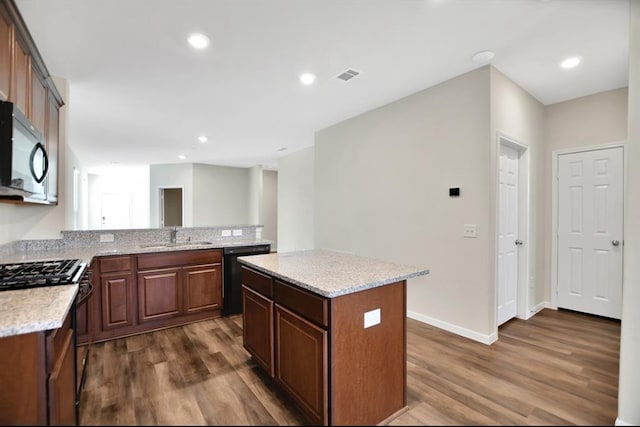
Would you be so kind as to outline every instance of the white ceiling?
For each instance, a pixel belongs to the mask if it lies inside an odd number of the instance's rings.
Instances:
[[[545,105],[628,85],[628,0],[178,0],[15,0],[51,74],[68,79],[70,87],[69,114],[69,144],[83,163],[90,167],[107,164],[202,163],[244,167],[260,164],[273,169],[279,157],[314,144],[314,132],[481,66],[470,59],[476,52],[489,49],[496,53],[491,63]],[[186,43],[187,35],[195,30],[205,33],[212,40],[208,50],[196,51]],[[582,64],[571,71],[559,68],[560,61],[575,54],[583,58]],[[306,70],[318,75],[314,86],[301,86],[297,76]],[[351,67],[362,74],[346,83],[334,77]],[[210,137],[205,145],[196,140],[201,133]]]

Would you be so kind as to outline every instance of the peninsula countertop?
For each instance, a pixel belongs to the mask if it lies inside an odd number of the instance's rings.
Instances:
[[[393,263],[387,261],[335,251],[321,250],[304,251],[266,254],[238,257],[240,263],[294,284],[317,294],[330,298],[348,294],[379,286],[429,274],[429,270],[424,268]]]
[[[5,337],[57,328],[61,326],[80,288],[76,283],[72,285],[61,285],[0,292],[0,338]],[[94,256],[123,255],[130,255],[174,251],[212,249],[223,249],[227,247],[260,245],[272,243],[268,240],[256,239],[236,239],[232,240],[206,242],[202,244],[168,246],[164,247],[130,244],[106,244],[77,248],[57,248],[37,250],[24,250],[0,256],[0,262],[5,263],[70,259],[80,259],[89,265]]]

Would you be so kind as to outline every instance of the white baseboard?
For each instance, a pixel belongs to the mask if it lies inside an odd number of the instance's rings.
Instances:
[[[638,424],[629,423],[620,419],[621,418],[616,418],[614,425],[617,426],[634,426]]]
[[[488,335],[481,334],[475,331],[471,330],[433,318],[411,311],[407,311],[407,317],[421,322],[453,333],[487,345],[491,344],[497,340],[497,334],[495,333]]]

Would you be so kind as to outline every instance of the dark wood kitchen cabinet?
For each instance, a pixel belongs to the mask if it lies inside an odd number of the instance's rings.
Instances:
[[[220,262],[210,264],[196,265],[182,268],[184,310],[185,314],[218,310],[222,310],[222,267]]]
[[[13,45],[13,27],[8,17],[0,10],[0,100],[5,101],[9,99],[11,88],[12,73],[11,72]]]
[[[31,119],[30,104],[31,65],[31,58],[27,49],[26,44],[19,35],[14,33],[13,54],[13,64],[12,87],[9,100],[13,102],[23,112],[27,118]]]
[[[0,371],[0,425],[76,425],[75,353],[74,330],[72,326],[72,311],[70,310],[62,326],[57,329],[12,336],[0,339],[0,352],[5,368]]]
[[[45,128],[47,111],[48,109],[48,100],[47,87],[43,78],[39,75],[38,70],[34,68],[34,64],[30,64],[31,69],[30,72],[30,120],[32,124],[40,134],[42,134],[45,139],[47,137]]]
[[[273,318],[274,314],[274,304],[271,299],[243,285],[242,287],[243,321],[243,345],[252,356],[255,362],[263,368],[271,377],[275,377],[274,358],[274,340],[273,336],[274,326]]]
[[[136,301],[132,257],[128,255],[124,256],[111,256],[101,257],[99,261],[100,289],[101,298],[102,330],[107,330],[126,327],[135,325],[135,311]]]
[[[222,277],[221,254],[220,250],[206,250],[202,251],[179,251],[137,255],[138,271],[138,312],[140,322],[206,312],[211,311],[220,311],[222,307]]]
[[[49,169],[45,183],[47,198],[23,198],[21,202],[56,205],[58,201],[58,155],[60,118],[59,110],[64,104],[60,95],[14,1],[0,0],[0,100],[13,102],[25,115],[34,127],[43,136],[49,163]],[[1,202],[20,203],[13,197],[0,197]]]
[[[266,272],[243,266],[243,345],[258,366],[265,370],[274,380],[275,384],[293,400],[312,425],[376,425],[406,409],[406,280],[330,298],[310,291]],[[381,310],[383,321],[373,327],[363,325],[364,315],[373,309]]]
[[[200,249],[198,250],[180,250],[128,255],[97,256],[94,260],[94,288],[99,287],[101,292],[95,292],[89,297],[86,305],[87,315],[89,319],[87,330],[78,341],[81,344],[109,340],[185,324],[211,318],[220,317],[222,306],[222,251],[218,249]]]
[[[243,342],[245,347],[255,360],[298,405],[302,411],[314,425],[325,425],[329,420],[328,406],[328,299],[321,297],[243,266]]]
[[[49,167],[46,182],[47,201],[52,204],[57,204],[58,200],[58,196],[59,168],[58,164],[59,158],[59,143],[60,121],[60,112],[59,114],[60,104],[51,91],[47,91],[46,114],[45,136],[46,140],[46,150],[48,157]]]
[[[180,268],[139,271],[137,275],[138,303],[138,319],[141,323],[160,319],[164,319],[178,316],[182,314],[182,287],[181,272]]]

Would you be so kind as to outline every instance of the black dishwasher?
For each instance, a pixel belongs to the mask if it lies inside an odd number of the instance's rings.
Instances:
[[[241,266],[237,258],[243,256],[266,254],[270,252],[271,248],[271,244],[261,244],[259,245],[225,247],[223,250],[223,265],[224,271],[223,304],[222,315],[224,316],[242,313],[242,292],[241,287],[242,283]]]

